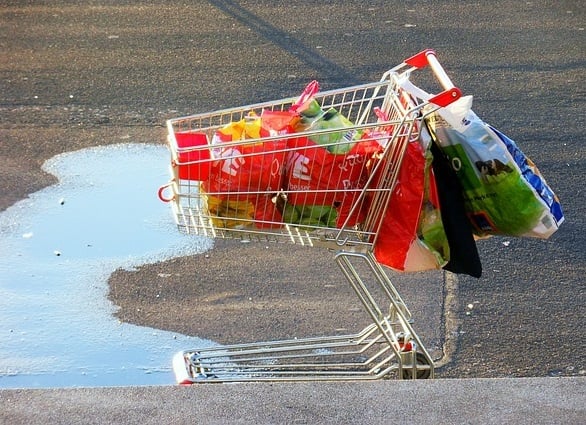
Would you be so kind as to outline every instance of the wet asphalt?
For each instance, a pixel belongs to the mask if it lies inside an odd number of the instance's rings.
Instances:
[[[417,1],[273,2],[267,1],[150,2],[104,1],[0,2],[0,56],[0,119],[1,209],[53,181],[39,170],[42,161],[57,153],[93,145],[127,141],[164,142],[164,119],[292,95],[310,79],[319,79],[323,88],[336,88],[380,78],[381,72],[423,49],[433,47],[456,85],[466,94],[473,94],[476,114],[513,138],[536,164],[561,199],[567,220],[549,241],[498,237],[478,242],[484,270],[480,280],[462,275],[421,295],[412,285],[404,285],[425,333],[445,351],[438,379],[432,382],[386,382],[371,384],[267,384],[187,388],[169,387],[0,391],[0,421],[7,423],[239,423],[366,423],[407,422],[415,416],[418,423],[547,423],[577,423],[583,415],[585,360],[584,273],[586,269],[583,177],[586,170],[584,139],[585,12],[579,1],[485,2]]]

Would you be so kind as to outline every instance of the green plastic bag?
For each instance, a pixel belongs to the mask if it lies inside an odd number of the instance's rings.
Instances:
[[[466,211],[477,236],[499,235],[536,237],[546,239],[554,233],[563,221],[563,214],[557,198],[549,188],[531,161],[531,174],[516,157],[521,157],[525,163],[530,162],[510,140],[484,122],[470,109],[472,100],[469,95],[460,99],[449,106],[432,113],[426,118],[427,126],[434,139],[448,158],[462,185]],[[509,151],[515,147],[514,155]]]

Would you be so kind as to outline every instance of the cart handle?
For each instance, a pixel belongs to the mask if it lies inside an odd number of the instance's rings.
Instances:
[[[416,68],[423,68],[429,65],[444,91],[430,98],[429,102],[433,103],[441,107],[445,107],[460,98],[462,94],[459,88],[455,87],[451,80],[437,59],[435,51],[432,49],[426,49],[411,57],[405,60],[404,63]]]
[[[158,196],[160,200],[166,203],[170,202],[174,199],[174,195],[170,197],[165,197],[164,193],[167,189],[173,185],[173,181],[170,182],[162,186],[158,189]]]

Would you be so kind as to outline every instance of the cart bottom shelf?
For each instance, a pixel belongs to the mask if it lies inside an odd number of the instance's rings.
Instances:
[[[393,335],[390,339],[381,332],[377,324],[371,324],[357,334],[347,335],[287,340],[232,345],[183,351],[176,354],[173,360],[173,367],[177,382],[183,385],[218,382],[285,381],[374,380],[393,377],[400,379],[423,379],[433,377],[434,370],[433,361],[425,351],[418,351],[417,343],[408,335],[401,333]]]

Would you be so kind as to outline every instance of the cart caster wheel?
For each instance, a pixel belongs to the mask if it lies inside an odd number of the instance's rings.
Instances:
[[[416,364],[419,366],[431,366],[427,358],[423,353],[417,352],[415,358],[416,356]],[[416,379],[426,379],[430,378],[431,374],[431,369],[423,369],[421,370],[417,370],[416,375]],[[402,372],[402,379],[412,379],[413,375],[412,374],[412,368],[405,368]]]

